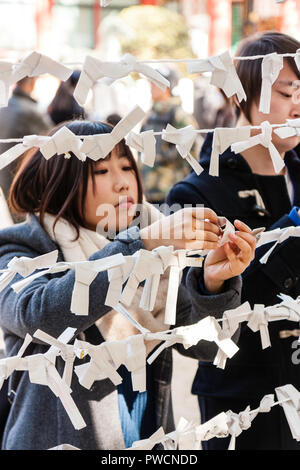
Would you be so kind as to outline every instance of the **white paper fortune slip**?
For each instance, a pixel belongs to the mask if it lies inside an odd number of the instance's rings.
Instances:
[[[212,148],[211,156],[210,161],[209,174],[213,176],[219,176],[219,158],[231,144],[250,138],[250,126],[243,126],[245,127],[233,128],[217,128],[214,130]]]
[[[278,387],[275,390],[278,400],[282,401],[281,406],[282,406],[288,423],[292,434],[293,438],[299,442],[300,440],[300,393],[293,385],[289,384],[284,386]]]
[[[274,129],[274,133],[278,135],[279,137],[283,139],[296,136],[300,136],[300,118],[296,118],[298,119],[286,119],[286,124],[285,126]]]
[[[10,86],[27,76],[32,77],[44,74],[45,73],[49,73],[55,76],[59,79],[63,81],[67,80],[71,75],[73,71],[69,68],[59,63],[47,56],[37,52],[33,52],[26,56],[21,62],[14,64],[0,60],[0,106],[7,106]]]
[[[0,155],[0,170],[15,160],[26,151],[37,146],[44,157],[47,160],[56,155],[65,154],[65,158],[70,158],[70,151],[80,160],[85,161],[87,156],[80,150],[83,144],[80,138],[65,126],[64,126],[51,136],[41,136],[31,135],[23,137],[23,142],[16,145],[8,149],[7,151]]]
[[[280,71],[283,67],[283,57],[274,52],[265,56],[262,61],[261,68],[262,72],[262,81],[260,101],[259,107],[259,111],[266,114],[270,113],[271,94],[272,90],[272,86],[278,77]]]
[[[153,130],[148,130],[140,133],[136,133],[132,131],[127,135],[126,140],[126,144],[141,153],[141,157],[142,163],[150,167],[154,166],[156,154],[156,141],[155,136]]]
[[[31,383],[48,386],[55,395],[59,397],[75,429],[83,429],[86,425],[76,405],[71,396],[72,391],[69,386],[59,374],[55,366],[56,357],[61,354],[61,348],[63,343],[65,345],[74,336],[76,329],[68,328],[59,336],[57,340],[39,330],[33,336],[38,337],[49,344],[54,343],[45,354],[38,354],[22,357],[25,350],[32,340],[31,335],[26,335],[24,342],[17,356],[7,358],[0,360],[0,383],[2,387],[3,382],[14,370],[25,371],[29,371],[29,379]],[[69,366],[67,366],[68,371],[65,375],[69,381]]]
[[[189,73],[197,73],[212,72],[211,83],[212,84],[222,89],[228,98],[236,94],[240,103],[243,100],[247,101],[247,97],[237,73],[232,59],[228,51],[226,51],[219,55],[211,57],[207,59],[199,59],[199,60],[187,63],[187,69]]]
[[[248,149],[257,145],[261,145],[265,147],[269,150],[275,172],[279,174],[285,165],[285,164],[283,159],[274,145],[272,141],[272,133],[273,129],[268,121],[263,121],[261,125],[262,132],[260,134],[253,136],[246,140],[239,142],[233,143],[231,146],[231,150],[235,153],[240,153]]]
[[[178,129],[174,128],[171,124],[168,124],[166,128],[162,132],[162,139],[168,142],[175,144],[178,152],[184,160],[185,158],[197,175],[201,174],[203,170],[202,166],[199,163],[190,153],[192,147],[196,139],[197,135],[197,131],[191,125],[183,128]]]
[[[236,438],[245,430],[249,429],[255,417],[260,413],[268,413],[274,405],[274,395],[270,394],[263,397],[258,408],[252,411],[249,406],[243,411],[239,413],[235,413],[230,410],[226,412],[228,428],[231,435],[231,439],[228,450],[235,450]]]
[[[278,244],[282,243],[290,237],[300,237],[300,227],[291,226],[281,229],[276,229],[271,231],[267,231],[262,234],[260,240],[258,241],[257,248],[265,244],[275,241],[274,245],[259,259],[262,264],[266,264],[270,256],[275,249],[278,245]]]
[[[110,85],[116,80],[127,76],[132,72],[136,72],[143,75],[150,80],[150,81],[163,90],[170,86],[170,82],[156,70],[145,63],[137,61],[131,54],[125,54],[119,62],[104,62],[94,57],[86,56],[78,83],[77,84],[74,93],[74,97],[82,107],[86,101],[89,89],[93,87],[97,81]]]
[[[0,273],[4,273],[0,277],[0,292],[12,281],[14,277],[18,274],[25,278],[34,272],[35,270],[47,268],[55,264],[58,256],[58,250],[53,251],[35,258],[31,258],[23,256],[19,258],[15,257],[8,263],[7,268],[0,270]]]
[[[81,150],[90,158],[96,161],[107,156],[120,141],[145,117],[145,112],[137,105],[133,110],[128,113],[113,129],[111,133],[91,135],[84,137],[82,146]]]

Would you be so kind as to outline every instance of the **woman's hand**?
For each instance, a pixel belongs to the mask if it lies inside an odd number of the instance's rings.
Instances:
[[[244,272],[252,260],[253,260],[256,246],[256,238],[251,234],[251,230],[247,225],[240,221],[236,220],[234,224],[239,231],[234,234],[229,235],[230,241],[218,248],[208,254],[204,264],[204,278],[205,288],[212,293],[217,293],[221,291],[225,281]]]
[[[198,249],[211,250],[218,248],[218,236],[220,233],[220,228],[218,224],[218,218],[215,212],[210,209],[201,207],[195,208],[182,209],[169,216],[159,220],[145,228],[140,230],[140,235],[147,250],[151,250],[162,245],[168,246],[173,245],[175,250],[181,249],[196,250]]]

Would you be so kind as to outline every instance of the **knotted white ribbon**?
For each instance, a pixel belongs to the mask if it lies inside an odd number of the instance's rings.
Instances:
[[[65,366],[63,375],[63,379],[66,384],[71,387],[72,376],[73,372],[73,366],[76,355],[75,354],[73,345],[67,344],[75,334],[76,330],[77,329],[69,327],[60,335],[61,336],[57,339],[39,329],[35,332],[33,336],[51,346],[49,350],[45,353],[45,357],[52,361],[55,365],[55,359],[59,354],[65,362]]]
[[[85,161],[86,157],[85,153],[81,150],[83,145],[81,139],[65,126],[63,126],[53,135],[48,137],[47,141],[44,145],[40,146],[40,150],[43,155],[47,160],[56,155],[65,154],[67,159],[69,157],[69,152],[73,152],[76,157],[81,161]]]
[[[0,384],[3,385],[3,379],[7,378],[15,370],[29,371],[29,379],[31,383],[39,384],[48,386],[55,395],[59,397],[75,429],[83,429],[86,425],[76,405],[71,396],[72,391],[69,386],[59,374],[55,367],[55,359],[61,352],[61,348],[65,346],[68,341],[74,336],[76,329],[68,328],[56,339],[39,330],[33,335],[52,345],[48,351],[44,354],[37,354],[25,357],[21,357],[28,345],[32,340],[31,335],[26,335],[24,342],[17,356],[6,358],[0,361]],[[65,378],[70,381],[70,371],[68,364]],[[69,355],[65,358],[70,362]]]
[[[170,266],[170,270],[168,288],[165,310],[165,314],[164,323],[168,325],[176,325],[176,315],[178,292],[180,281],[180,277],[183,270],[187,267],[201,267],[203,262],[203,258],[194,258],[187,256],[186,250],[177,250],[174,255],[170,257],[167,264],[165,264],[166,267]]]
[[[58,249],[48,253],[34,258],[31,258],[23,256],[19,258],[15,257],[8,263],[7,268],[0,270],[0,273],[3,273],[0,278],[0,292],[12,281],[16,274],[18,274],[25,278],[31,274],[36,270],[46,268],[52,266],[56,262],[58,254]]]
[[[117,372],[116,367],[108,350],[107,343],[102,343],[97,346],[92,345],[86,342],[75,341],[74,347],[76,351],[77,357],[83,358],[87,353],[91,358],[90,362],[75,367],[74,369],[81,385],[88,389],[90,389],[95,381],[109,378],[115,386],[116,386],[122,383],[122,378]]]
[[[282,243],[290,237],[300,237],[300,227],[291,226],[281,229],[276,229],[272,231],[266,232],[263,233],[257,247],[261,246],[272,241],[277,241],[260,259],[261,264],[266,264],[271,254],[278,244]]]
[[[190,125],[183,128],[177,129],[172,126],[173,125],[168,124],[166,128],[162,132],[162,139],[168,142],[172,143],[176,145],[176,149],[183,159],[186,159],[197,175],[201,174],[203,170],[202,166],[199,163],[190,153],[190,151],[194,143],[197,136],[197,131]]]
[[[73,152],[78,159],[82,161],[86,161],[86,155],[80,150],[83,144],[80,138],[65,126],[64,126],[51,136],[45,136],[29,135],[23,137],[23,142],[16,145],[8,149],[7,151],[0,155],[0,170],[7,166],[28,150],[35,147],[39,147],[41,153],[47,160],[56,155],[65,154],[65,158],[70,158],[70,152]]]
[[[267,413],[271,411],[272,406],[274,406],[274,395],[270,394],[263,397],[258,408],[252,411],[251,411],[249,406],[243,411],[238,414],[233,412],[230,410],[226,412],[227,417],[228,421],[227,422],[229,430],[229,434],[231,434],[231,439],[228,450],[235,450],[236,437],[237,437],[245,430],[249,429],[255,417],[260,413]]]
[[[148,130],[140,133],[136,133],[132,131],[127,135],[126,140],[126,144],[141,153],[141,157],[142,163],[150,167],[154,166],[156,154],[156,141],[155,136],[153,130]]]
[[[122,258],[124,259],[124,263],[116,267],[110,268],[108,269],[108,273],[109,287],[107,293],[106,299],[105,300],[105,304],[114,308],[119,302],[121,297],[122,291],[122,286],[127,280],[134,267],[136,259],[132,256],[126,256]]]
[[[298,390],[291,384],[287,384],[287,385],[275,388],[276,395],[279,401],[282,401],[281,406],[282,406],[288,423],[292,434],[293,438],[299,442],[300,440],[300,394]]]
[[[150,81],[163,90],[170,86],[170,82],[157,71],[148,65],[142,62],[138,62],[131,54],[125,54],[119,62],[105,62],[90,56],[86,56],[79,80],[74,91],[74,97],[82,107],[86,101],[89,89],[93,87],[98,80],[103,83],[110,85],[116,80],[127,76],[132,72],[136,72],[143,75],[149,79]]]
[[[72,295],[71,308],[71,312],[77,315],[88,315],[89,311],[89,289],[91,284],[99,273],[112,268],[121,266],[125,261],[123,256],[120,252],[116,254],[102,259],[93,261],[81,262],[75,264],[75,281]],[[115,281],[111,280],[112,284]]]
[[[114,341],[106,342],[106,346],[110,354],[116,368],[117,369],[123,364],[131,374],[132,382],[132,387],[134,391],[144,392],[146,389],[146,349],[144,341],[144,334],[131,336],[121,341]]]
[[[161,443],[162,439],[163,441],[165,437],[164,429],[161,427],[153,434],[152,434],[149,438],[133,442],[132,447],[125,449],[128,450],[152,450],[155,445]]]
[[[284,127],[280,127],[274,130],[274,134],[275,132],[279,137],[283,139],[296,136],[300,136],[300,118],[296,118],[298,119],[286,119],[286,124]]]
[[[49,73],[55,76],[59,79],[63,81],[67,80],[71,75],[73,71],[69,68],[63,65],[47,56],[37,52],[32,52],[24,59],[15,65],[4,61],[0,61],[0,106],[7,106],[8,103],[9,87],[16,82],[27,76],[32,77],[40,75],[45,73]]]
[[[195,434],[196,440],[194,446],[194,450],[202,450],[201,442],[209,440],[216,437],[219,438],[223,438],[228,436],[229,430],[228,431],[227,417],[226,413],[222,412],[217,415],[208,421],[200,425],[195,428]]]
[[[216,343],[226,355],[226,356],[231,358],[239,349],[235,343],[231,339],[226,337],[223,333],[220,326],[217,322],[215,318],[208,316],[195,324],[181,327],[178,327],[163,333],[149,333],[146,335],[146,339],[156,339],[165,340],[147,360],[150,365],[164,349],[176,343],[181,343],[186,350],[192,346],[197,345],[199,341],[204,340]]]
[[[267,313],[263,304],[255,304],[254,307],[253,312],[250,316],[250,320],[248,321],[247,325],[251,330],[255,332],[260,331],[261,341],[262,345],[262,349],[264,349],[271,346],[270,338],[269,334],[268,325],[268,318]]]
[[[123,364],[132,375],[132,382],[133,390],[141,392],[146,391],[146,350],[144,342],[144,334],[131,336],[121,341],[107,341],[97,346],[92,345],[86,342],[76,341],[74,347],[77,357],[83,358],[87,353],[91,358],[91,362],[81,365],[75,367],[75,372],[79,379],[80,384],[89,390],[95,381],[109,378],[115,386],[119,385],[122,381],[121,376],[117,373],[117,369]]]
[[[226,337],[231,338],[237,330],[239,328],[239,324],[243,321],[247,320],[249,315],[252,311],[249,302],[246,302],[241,305],[235,309],[228,310],[223,313],[222,322],[223,320],[223,329],[222,327],[223,336]],[[224,369],[226,365],[226,362],[228,357],[226,353],[219,348],[214,360],[214,364],[216,367]]]
[[[257,145],[261,145],[265,147],[269,150],[273,165],[276,173],[280,173],[284,166],[285,166],[284,161],[281,157],[278,151],[272,142],[272,127],[268,121],[263,121],[261,125],[262,132],[259,134],[251,137],[247,140],[235,143],[231,145],[231,148],[234,153],[240,153],[248,149]]]
[[[216,128],[213,135],[212,150],[210,160],[209,174],[213,176],[219,176],[219,158],[230,145],[236,142],[250,138],[250,134],[251,126],[243,126],[245,127],[231,128]]]
[[[145,112],[137,105],[130,113],[118,122],[118,123],[113,129],[111,133],[91,135],[84,137],[82,147],[81,149],[87,156],[95,161],[99,160],[101,158],[105,158],[122,139],[145,117]]]
[[[126,306],[130,306],[133,299],[135,295],[140,283],[144,281],[147,277],[153,273],[163,273],[161,264],[159,260],[153,254],[153,253],[143,249],[141,249],[132,256],[136,259],[135,264],[124,289],[122,293],[120,301],[126,305]]]
[[[270,114],[270,110],[271,96],[272,86],[278,77],[280,71],[283,67],[283,57],[274,52],[265,56],[262,61],[261,68],[262,77],[261,94],[260,98],[259,111],[266,114]]]
[[[8,357],[6,357],[2,359],[0,359],[0,391],[2,387],[5,380],[9,378],[9,377],[16,368],[21,364],[21,360],[24,353],[29,344],[32,342],[32,337],[28,334],[26,334],[25,338],[21,347],[16,356]]]
[[[248,100],[241,82],[238,76],[232,59],[228,51],[226,51],[219,55],[211,57],[207,59],[202,59],[187,63],[187,69],[189,73],[197,73],[212,72],[211,82],[210,83],[222,89],[228,98],[236,94],[240,103],[243,100]]]

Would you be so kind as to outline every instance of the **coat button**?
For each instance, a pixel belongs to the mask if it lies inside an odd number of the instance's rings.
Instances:
[[[228,158],[227,165],[228,167],[232,169],[235,169],[237,166],[237,162],[235,158],[230,158],[229,160]]]
[[[292,278],[287,278],[286,280],[285,278],[284,284],[284,288],[288,290],[292,287],[294,283]]]

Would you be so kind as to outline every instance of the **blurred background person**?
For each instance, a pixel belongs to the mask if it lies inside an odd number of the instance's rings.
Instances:
[[[52,126],[52,123],[48,116],[41,113],[38,108],[38,102],[32,97],[37,77],[25,77],[17,83],[8,102],[8,106],[0,109],[0,139],[17,138],[21,138],[26,135],[46,133]],[[7,199],[9,190],[14,175],[21,158],[19,158],[0,171],[0,184]],[[16,144],[14,143],[0,143],[0,155]]]
[[[79,79],[80,71],[75,70],[69,78],[69,79],[64,82],[61,82],[52,101],[49,105],[47,111],[52,121],[56,125],[62,122],[78,119],[86,119],[86,114],[84,108],[79,105],[75,99],[73,95],[74,90]]]
[[[189,174],[191,168],[178,153],[175,145],[164,141],[159,134],[156,138],[156,155],[155,166],[152,168],[145,165],[141,165],[141,172],[143,177],[144,189],[147,200],[152,203],[163,204],[166,196],[174,184]],[[197,123],[192,116],[182,110],[180,97],[173,95],[173,90],[177,86],[179,79],[177,72],[166,67],[162,67],[157,70],[170,82],[170,87],[163,91],[151,82],[152,108],[141,129],[141,132],[152,129],[156,132],[160,132],[169,124],[176,128],[182,128],[191,125],[197,129]],[[197,155],[197,145],[194,145],[191,152],[193,156]]]

